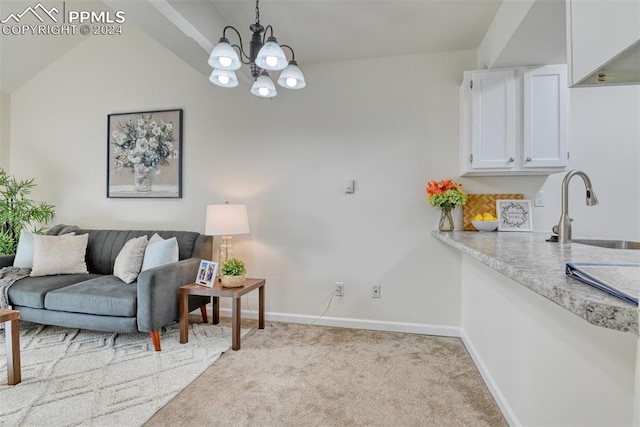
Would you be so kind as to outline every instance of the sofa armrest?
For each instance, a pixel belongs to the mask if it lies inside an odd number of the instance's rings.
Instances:
[[[137,315],[138,331],[143,332],[150,332],[173,322],[178,319],[178,288],[186,284],[194,283],[200,263],[200,258],[190,258],[184,260],[143,271],[139,274],[137,281],[137,296],[138,302]],[[202,301],[193,302],[203,304],[211,300],[204,297]]]
[[[15,254],[10,254],[12,255],[8,255],[0,256],[0,268],[8,267],[13,266],[14,261],[15,257]]]

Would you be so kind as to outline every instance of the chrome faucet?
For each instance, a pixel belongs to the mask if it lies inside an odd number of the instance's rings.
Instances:
[[[560,219],[558,224],[553,227],[553,232],[558,234],[558,243],[566,243],[571,242],[572,238],[571,222],[573,219],[569,217],[568,206],[569,183],[572,177],[576,175],[580,176],[584,182],[586,189],[586,206],[592,206],[597,205],[599,202],[593,190],[590,178],[583,171],[577,170],[572,170],[564,177],[562,184],[562,191],[561,195],[562,201],[562,210]]]

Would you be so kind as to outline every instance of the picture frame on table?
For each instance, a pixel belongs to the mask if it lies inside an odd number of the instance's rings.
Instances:
[[[208,287],[213,288],[217,277],[218,263],[213,261],[201,260],[196,279],[195,278],[195,283],[199,285]]]
[[[182,198],[182,155],[183,109],[173,109],[171,110],[160,110],[109,114],[107,121],[107,198]]]
[[[533,231],[532,220],[531,200],[523,199],[498,199],[496,202],[496,209],[498,220],[498,231],[525,231],[529,232]]]

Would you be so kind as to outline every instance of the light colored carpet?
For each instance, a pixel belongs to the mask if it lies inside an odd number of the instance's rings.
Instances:
[[[279,323],[268,323],[265,330],[252,330],[243,341],[241,351],[228,352],[153,416],[145,426],[259,426],[263,427],[304,426],[503,426],[507,424],[460,339],[410,334],[381,332]]]
[[[39,325],[22,321],[20,325],[22,382],[15,386],[8,386],[6,375],[6,355],[4,331],[0,331],[0,426],[116,426],[139,426],[207,368],[225,351],[231,347],[231,331],[229,327],[190,323],[189,343],[179,345],[179,327],[177,323],[164,328],[161,334],[162,352],[154,352],[149,334],[116,334]]]

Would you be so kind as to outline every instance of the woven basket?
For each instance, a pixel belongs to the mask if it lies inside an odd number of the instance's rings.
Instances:
[[[238,287],[242,287],[244,285],[245,281],[245,275],[235,276],[223,275],[221,279],[221,280],[223,287],[232,288]]]

